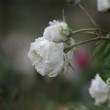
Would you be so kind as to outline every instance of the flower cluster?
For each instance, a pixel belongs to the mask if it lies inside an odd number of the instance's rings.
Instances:
[[[110,106],[110,86],[105,83],[101,78],[98,73],[97,75],[96,73],[95,79],[93,79],[90,87],[89,90],[90,95],[95,99],[95,103],[96,105],[100,105],[106,103],[108,103],[108,106]]]
[[[73,40],[68,37],[69,33],[69,29],[67,24],[65,22],[61,21],[56,21],[54,20],[53,22],[49,22],[49,26],[44,30],[43,37],[38,38],[34,41],[36,42],[31,43],[30,52],[29,50],[28,56],[31,60],[36,69],[42,76],[47,75],[51,77],[54,77],[57,76],[59,73],[64,72],[62,73],[66,72],[67,68],[69,64],[68,62],[68,58],[69,58],[64,51],[64,48],[70,45],[75,43],[74,40]],[[73,52],[71,51],[70,51],[69,54]]]

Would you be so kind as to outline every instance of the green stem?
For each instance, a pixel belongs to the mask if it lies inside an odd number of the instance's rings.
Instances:
[[[94,31],[98,32],[97,31],[103,32],[109,34],[110,34],[110,32],[102,29],[100,28],[90,28],[86,29],[81,29],[73,31],[71,31],[71,34],[74,34],[72,35],[76,34],[85,33],[89,33],[89,31]],[[95,35],[96,35],[96,33],[94,34]],[[93,34],[92,32],[91,33]],[[99,33],[97,33],[97,34],[98,34]]]
[[[110,41],[110,38],[106,37],[101,37],[100,36],[87,40],[82,41],[73,45],[69,47],[64,49],[64,50],[66,53],[72,49],[73,48],[80,45],[88,43],[95,41],[104,40]]]
[[[86,15],[93,24],[93,25],[97,27],[97,25],[95,21],[93,19],[85,9],[81,4],[78,4],[79,7]]]
[[[97,31],[99,29],[97,28],[89,28],[87,29],[83,29],[72,31],[72,34],[76,34],[88,31]]]

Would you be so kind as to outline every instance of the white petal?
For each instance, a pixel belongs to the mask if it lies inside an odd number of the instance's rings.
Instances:
[[[53,77],[54,77],[60,73],[61,73],[64,68],[65,64],[64,55],[63,49],[64,51],[64,44],[62,43],[57,43],[51,42],[47,40],[43,37],[36,39],[34,43],[31,43],[30,51],[29,51],[28,55],[29,57],[32,61],[33,65],[35,65],[35,68],[42,76],[47,75]]]
[[[110,0],[97,0],[97,10],[100,11],[108,11],[106,10],[110,9]]]
[[[57,21],[54,20],[53,22],[49,22],[50,26],[49,26],[46,28],[45,28],[43,36],[48,40],[50,41],[57,42],[61,42],[66,40],[68,38],[64,35],[68,35],[70,33],[66,31],[69,30],[68,27],[68,26],[65,22],[61,22]]]
[[[106,102],[107,101],[110,88],[109,87],[100,77],[98,73],[95,78],[96,79],[93,79],[90,87],[89,90],[90,95],[95,99],[95,104],[98,105],[99,105]]]

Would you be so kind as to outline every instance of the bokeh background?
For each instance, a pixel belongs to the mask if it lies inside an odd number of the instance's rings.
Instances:
[[[43,31],[48,25],[49,21],[58,20],[63,20],[63,16],[62,12],[64,9],[64,14],[66,18],[66,21],[70,27],[74,30],[86,28],[94,27],[89,20],[82,11],[77,6],[73,5],[68,5],[67,0],[0,0],[0,110],[108,110],[104,107],[98,107],[94,106],[94,100],[89,96],[88,90],[91,80],[97,72],[96,68],[91,64],[92,60],[92,53],[95,46],[95,42],[77,47],[77,49],[74,53],[71,62],[76,70],[70,70],[67,74],[63,75],[62,74],[54,78],[45,77],[41,77],[35,70],[31,63],[31,62],[27,56],[28,52],[30,48],[30,43],[34,41],[38,37],[42,37]],[[110,12],[102,13],[97,11],[97,7],[96,0],[81,0],[81,3],[95,20],[99,24],[105,29],[110,30]],[[83,35],[79,34],[74,37],[77,42],[94,36],[87,35]]]

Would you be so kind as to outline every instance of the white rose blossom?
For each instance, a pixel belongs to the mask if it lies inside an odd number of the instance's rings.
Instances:
[[[33,65],[35,65],[35,68],[42,76],[47,75],[51,77],[54,77],[58,75],[59,73],[64,72],[65,72],[65,70],[67,66],[68,65],[66,60],[67,60],[63,51],[64,49],[64,44],[62,43],[57,43],[51,42],[46,39],[43,37],[36,39],[35,42],[31,43],[30,51],[29,51],[28,55],[29,57],[32,61]]]
[[[44,36],[47,40],[55,42],[61,42],[67,40],[67,36],[69,35],[69,29],[67,24],[63,21],[59,21],[53,20],[53,22],[49,22],[49,26],[46,28],[45,29],[43,34],[43,38]]]
[[[92,80],[91,85],[89,89],[89,92],[92,98],[93,97],[95,99],[95,103],[96,105],[100,105],[107,102],[109,106],[110,104],[109,105],[110,99],[110,86],[105,83],[101,78],[98,73],[95,77],[96,78]]]
[[[110,0],[97,0],[97,10],[100,11],[104,12],[108,10],[109,8],[110,10]]]

